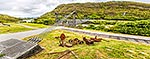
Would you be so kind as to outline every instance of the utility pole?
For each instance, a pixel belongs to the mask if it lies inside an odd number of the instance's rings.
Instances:
[[[55,22],[59,21],[58,20],[58,13],[55,12]]]
[[[77,15],[76,10],[73,14],[73,26],[76,26],[76,13]]]
[[[62,21],[59,21],[58,14],[59,13],[55,12],[55,23],[58,23]],[[58,26],[58,25],[59,24],[55,25]]]

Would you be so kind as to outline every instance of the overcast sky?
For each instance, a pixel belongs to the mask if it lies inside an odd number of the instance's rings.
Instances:
[[[0,0],[0,14],[5,14],[17,17],[37,17],[47,12],[52,10],[57,6],[64,3],[72,3],[79,2],[77,3],[92,2],[98,2],[113,1],[124,1],[122,0]],[[150,3],[150,0],[123,0],[126,1],[136,1],[141,2]]]

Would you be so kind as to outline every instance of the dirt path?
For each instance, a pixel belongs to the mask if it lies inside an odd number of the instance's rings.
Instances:
[[[22,24],[18,24],[21,26],[25,27],[26,28],[37,29],[39,28],[35,27],[29,26]]]

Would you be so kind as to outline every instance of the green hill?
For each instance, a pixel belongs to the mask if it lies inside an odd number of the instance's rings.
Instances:
[[[50,20],[54,20],[55,16],[54,17],[54,12],[56,12],[63,16],[68,14],[75,10],[77,11],[79,16],[78,18],[83,18],[87,17],[91,19],[100,19],[115,20],[134,20],[149,19],[150,17],[150,4],[143,3],[137,2],[121,1],[111,1],[109,2],[90,3],[78,3],[64,4],[60,5],[53,10],[54,11],[48,12],[40,17],[36,19],[41,20],[47,19]],[[60,18],[62,17],[61,15]]]
[[[0,14],[0,22],[15,22],[19,20],[19,18],[13,17],[8,15]]]

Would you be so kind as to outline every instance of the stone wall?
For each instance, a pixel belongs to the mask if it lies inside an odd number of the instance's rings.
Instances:
[[[61,28],[61,29],[69,31],[81,33],[90,35],[102,37],[106,38],[110,38],[114,39],[123,40],[135,42],[139,42],[143,43],[150,44],[150,38],[146,38],[141,36],[142,37],[138,36],[128,36],[116,34],[110,34],[106,33],[108,34],[104,33],[100,33],[89,31],[77,29],[69,28]]]

